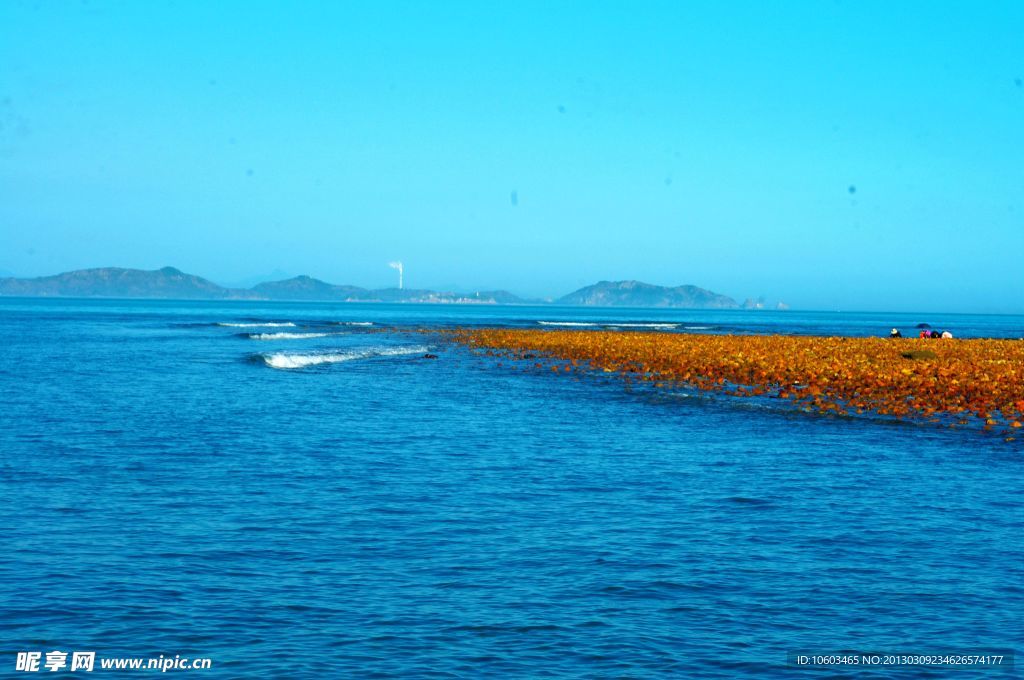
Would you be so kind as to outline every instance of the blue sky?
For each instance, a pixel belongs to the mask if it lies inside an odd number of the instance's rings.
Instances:
[[[33,276],[92,266],[158,267],[169,264],[228,283],[281,271],[374,288],[395,283],[389,260],[404,260],[407,286],[462,289],[505,288],[526,295],[555,296],[600,279],[637,279],[664,285],[692,283],[739,298],[762,296],[807,309],[1024,312],[1024,3],[846,2],[733,3],[467,2],[6,2],[0,7],[0,271]]]

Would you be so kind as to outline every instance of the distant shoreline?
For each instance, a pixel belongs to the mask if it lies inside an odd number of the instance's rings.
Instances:
[[[724,313],[748,312],[770,316],[781,316],[807,314],[821,314],[842,316],[871,315],[889,318],[894,321],[901,317],[910,317],[916,320],[929,320],[938,317],[998,317],[1009,318],[1024,317],[1024,313],[1000,312],[972,312],[933,310],[926,309],[909,311],[866,309],[835,310],[798,308],[786,310],[731,308],[668,307],[609,305],[576,305],[557,302],[532,301],[518,302],[473,302],[469,303],[367,300],[282,299],[260,298],[199,298],[177,297],[144,297],[84,295],[13,295],[0,292],[0,302],[22,300],[26,301],[55,300],[148,302],[159,303],[227,303],[310,304],[374,304],[408,306],[447,306],[528,308],[630,312],[634,311]]]
[[[304,275],[282,280],[263,282],[246,289],[224,287],[208,279],[170,267],[153,270],[106,267],[71,271],[49,276],[30,278],[0,278],[0,296],[136,299],[174,299],[282,301],[471,304],[560,304],[590,306],[692,308],[708,309],[765,308],[763,300],[748,299],[742,306],[732,298],[692,285],[666,287],[635,281],[601,281],[553,300],[524,298],[505,290],[481,290],[469,292],[445,291],[399,287],[393,288],[369,289],[352,285],[330,283]],[[776,303],[779,309],[787,308],[783,303]]]

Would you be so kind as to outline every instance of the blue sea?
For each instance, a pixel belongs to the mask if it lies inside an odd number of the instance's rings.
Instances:
[[[171,674],[207,677],[505,678],[686,677],[1009,677],[1019,670],[817,670],[794,667],[791,655],[861,652],[930,654],[1024,649],[1024,446],[984,433],[878,419],[819,416],[748,400],[639,389],[614,379],[518,370],[445,341],[435,330],[463,326],[601,328],[658,332],[886,335],[895,326],[914,336],[918,322],[965,337],[1024,337],[1024,317],[522,307],[52,300],[0,299],[0,594],[0,675],[14,675],[17,651],[91,650],[101,657],[206,657],[212,668]]]

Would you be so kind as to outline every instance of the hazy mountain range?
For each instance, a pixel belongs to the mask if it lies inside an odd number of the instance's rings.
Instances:
[[[168,266],[154,271],[108,267],[73,271],[55,275],[35,278],[0,278],[0,296],[53,297],[151,298],[166,299],[324,301],[365,302],[524,304],[543,304],[551,301],[525,299],[503,290],[462,293],[425,290],[389,288],[373,290],[351,285],[336,285],[307,276],[298,276],[278,281],[263,282],[249,288],[224,287],[204,278]],[[554,304],[585,306],[671,307],[688,308],[737,308],[741,306],[732,298],[692,285],[665,287],[634,281],[601,281],[554,300]],[[749,299],[743,306],[752,307]]]

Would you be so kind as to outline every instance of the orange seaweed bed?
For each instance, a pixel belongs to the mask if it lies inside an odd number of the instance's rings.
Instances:
[[[551,370],[595,370],[618,373],[664,386],[682,384],[704,390],[721,391],[738,396],[756,396],[794,400],[800,407],[839,414],[870,413],[964,425],[978,417],[986,429],[1019,429],[1024,419],[1024,342],[1013,340],[940,340],[778,336],[693,335],[640,332],[482,329],[453,331],[455,341],[525,361],[540,356],[557,362]]]

